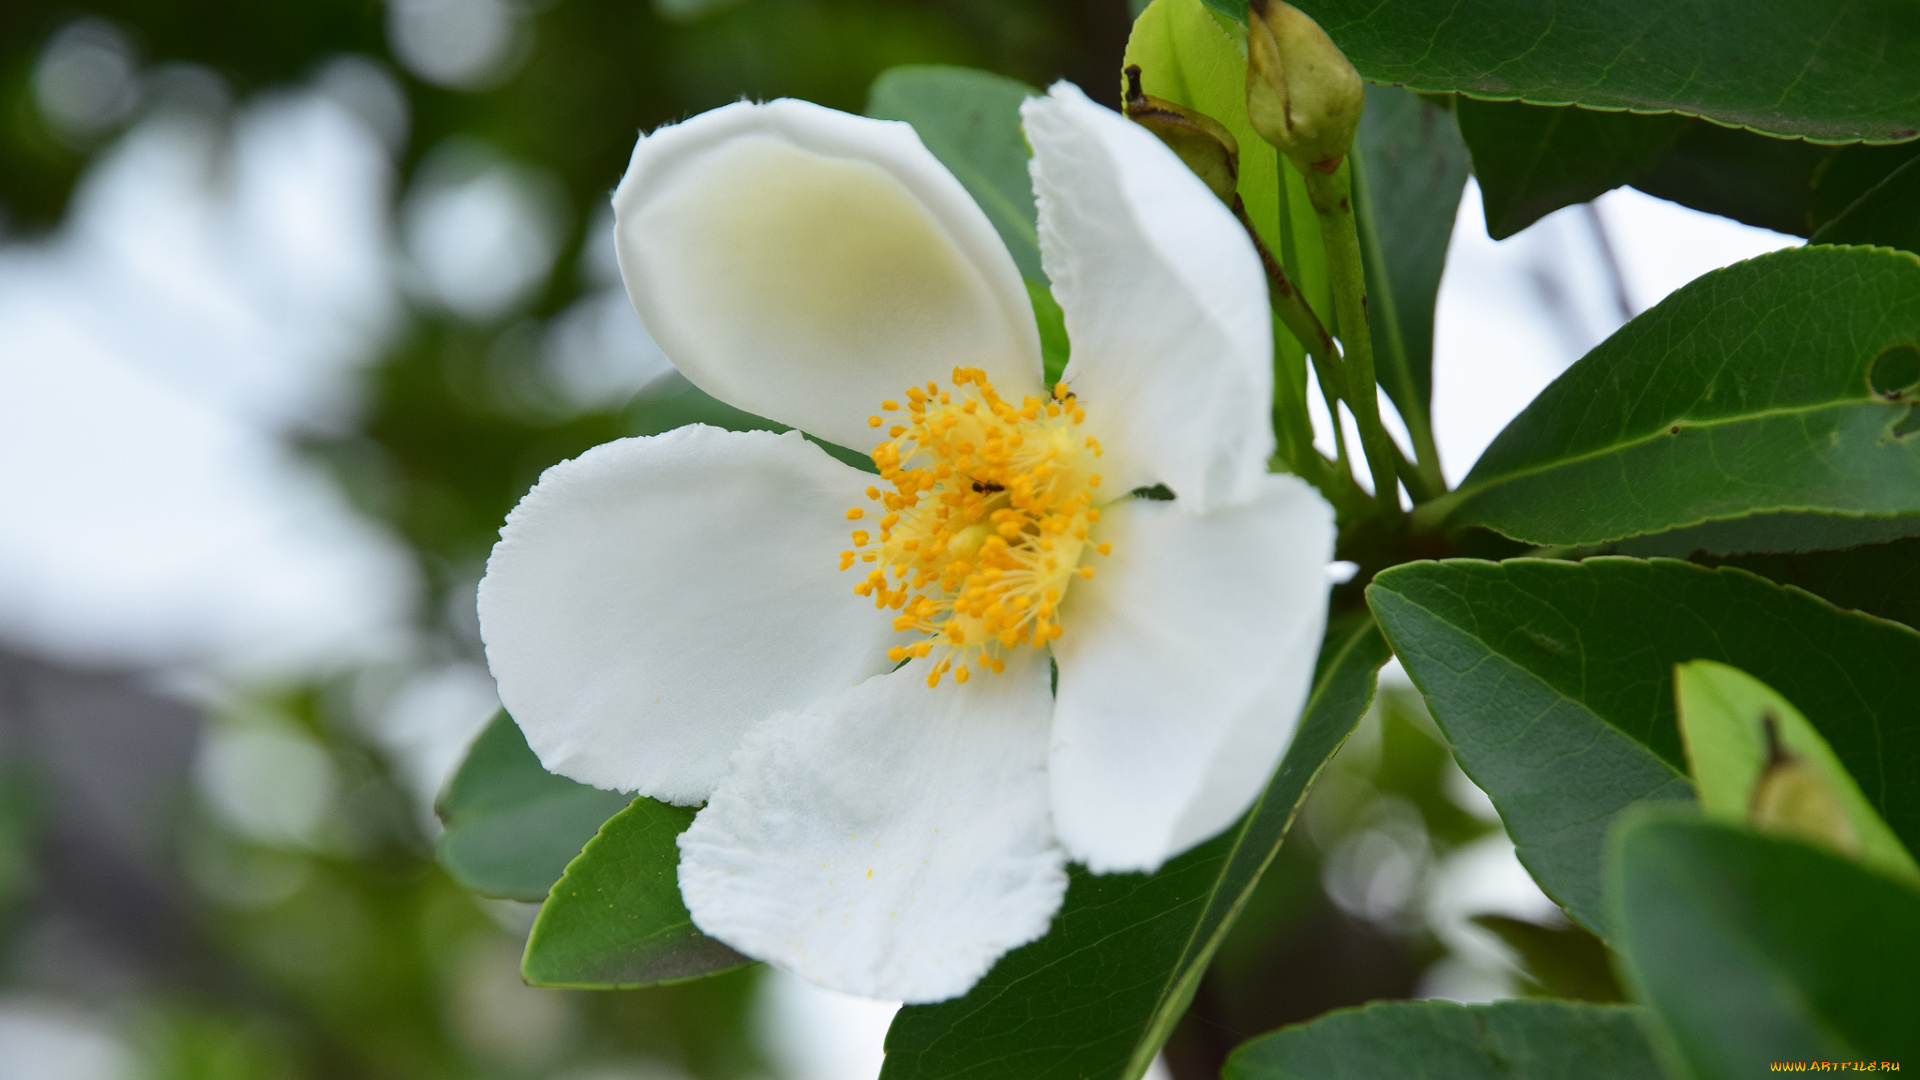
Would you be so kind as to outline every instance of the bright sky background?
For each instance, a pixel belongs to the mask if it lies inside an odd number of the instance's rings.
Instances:
[[[283,448],[289,433],[337,428],[353,415],[352,375],[377,355],[393,328],[403,292],[476,316],[512,309],[552,264],[556,238],[551,193],[540,176],[465,143],[436,152],[394,224],[386,219],[392,171],[378,117],[351,108],[353,96],[327,90],[262,96],[239,112],[230,156],[218,153],[218,130],[204,120],[162,112],[142,122],[91,167],[62,229],[42,242],[0,244],[0,620],[0,641],[77,662],[115,666],[182,666],[256,679],[290,676],[403,653],[418,586],[398,540],[353,513],[324,477]],[[1449,481],[1457,481],[1488,442],[1537,392],[1626,317],[1602,260],[1590,211],[1569,207],[1503,243],[1486,237],[1476,188],[1468,186],[1439,299],[1435,388],[1436,431]],[[1699,273],[1799,241],[1619,189],[1593,204],[1623,269],[1627,305],[1640,312]],[[564,393],[578,405],[619,398],[660,370],[662,360],[626,306],[602,244],[588,255],[596,290],[549,326],[544,347]],[[773,978],[763,1004],[766,1025],[799,1080],[844,1080],[874,1073],[890,1009]],[[493,704],[483,672],[459,667],[420,671],[389,696],[387,738],[429,796]],[[1447,903],[1475,910],[1529,909],[1536,895],[1507,850],[1473,853]]]

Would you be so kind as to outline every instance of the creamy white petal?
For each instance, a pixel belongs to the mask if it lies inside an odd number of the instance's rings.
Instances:
[[[837,572],[837,554],[849,545],[845,509],[863,503],[868,476],[833,459],[796,433],[732,432],[694,425],[656,436],[613,441],[548,470],[509,516],[479,588],[478,606],[488,661],[505,705],[548,770],[594,785],[691,805],[706,799],[746,730],[758,720],[852,686],[890,665],[884,651],[897,640],[886,614],[853,593],[855,574]]]
[[[1132,499],[1106,509],[1095,538],[1115,543],[1093,579],[1074,584],[1061,611],[1063,634],[1053,647],[1059,670],[1058,697],[1049,766],[1055,827],[1071,855],[1097,872],[1149,870],[1233,823],[1263,788],[1292,736],[1310,685],[1325,622],[1334,529],[1332,510],[1309,485],[1291,476],[1262,478],[1251,501],[1198,515],[1180,512],[1174,503]]]
[[[928,689],[921,660],[792,714],[778,715],[749,732],[727,777],[681,839],[680,887],[696,926],[736,948],[831,989],[915,1004],[963,995],[1006,951],[1044,935],[1065,893],[1064,855],[1051,837],[1045,767],[1050,699],[1048,665],[1036,654],[1002,672]]]
[[[927,151],[908,124],[855,116],[786,98],[760,105],[741,101],[642,137],[614,198],[617,252],[630,297],[650,334],[682,373],[711,396],[861,451],[881,441],[865,423],[882,402],[961,365],[979,366],[1014,399],[1040,391],[1040,352],[1030,300],[1015,265],[988,219],[952,174]]]
[[[1142,127],[1092,102],[1071,84],[1057,83],[1047,98],[1028,99],[1021,111],[1034,152],[1031,167],[1037,197],[1043,262],[1064,312],[1073,352],[1065,375],[1087,410],[1088,423],[1107,447],[1107,471],[1122,491],[1162,482],[1195,512],[1249,496],[1271,456],[1272,332],[1264,274],[1251,242],[1226,206],[1161,142]]]

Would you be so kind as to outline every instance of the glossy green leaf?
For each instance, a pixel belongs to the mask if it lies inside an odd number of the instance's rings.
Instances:
[[[1836,550],[1857,545],[1881,544],[1920,535],[1920,514],[1867,517],[1806,511],[1758,513],[1747,517],[1710,522],[1647,536],[1632,537],[1615,544],[1615,553],[1641,557],[1710,557],[1723,555],[1800,553]]]
[[[1892,148],[1836,148],[1804,141],[1768,137],[1695,119],[1663,157],[1631,181],[1641,191],[1702,211],[1721,215],[1750,225],[1792,235],[1808,236],[1814,228],[1817,201],[1816,184],[1834,160],[1852,150]]]
[[[1837,153],[1834,147],[1793,139],[1773,138],[1673,114],[1637,114],[1459,98],[1456,107],[1481,189],[1489,235],[1503,239],[1560,207],[1583,202],[1625,183],[1682,205],[1784,233],[1806,236],[1814,229],[1816,182]]]
[[[1436,295],[1469,167],[1466,151],[1451,112],[1399,87],[1367,86],[1367,104],[1356,139],[1354,183],[1368,279],[1368,310],[1379,382],[1408,421],[1426,424],[1431,402],[1433,330]]]
[[[1460,133],[1472,153],[1474,174],[1481,187],[1487,232],[1496,240],[1511,236],[1544,216],[1567,205],[1584,202],[1631,181],[1660,161],[1687,130],[1689,118],[1673,114],[1647,116],[1622,112],[1603,112],[1569,106],[1553,107],[1460,98],[1456,105]]]
[[[1259,801],[1232,830],[1171,861],[1156,874],[1093,875],[1074,867],[1068,895],[1046,938],[1007,955],[968,995],[949,1003],[902,1008],[888,1034],[884,1080],[1138,1080],[1183,1014],[1218,944],[1278,849],[1313,778],[1353,729],[1372,697],[1377,672],[1389,654],[1371,619],[1330,632],[1295,739]]]
[[[691,824],[696,811],[640,797],[605,823],[552,888],[531,930],[522,963],[522,976],[531,985],[593,989],[623,989],[695,978],[736,968],[751,961],[695,929],[681,899],[677,879],[677,836]]]
[[[1469,776],[1491,796],[1534,879],[1580,923],[1607,938],[1602,882],[1604,838],[1609,821],[1630,805],[1692,799],[1675,713],[1672,665],[1702,658],[1732,664],[1762,679],[1801,707],[1889,825],[1910,848],[1920,833],[1920,671],[1920,632],[1834,607],[1815,597],[1733,569],[1715,570],[1677,561],[1598,558],[1579,563],[1545,560],[1417,562],[1383,571],[1367,589],[1371,608]]]
[[[1823,163],[1813,183],[1814,199],[1812,225],[1819,227],[1839,216],[1857,201],[1902,166],[1920,155],[1920,141],[1894,145],[1852,145],[1835,148],[1829,160]]]
[[[1678,720],[1700,808],[1710,817],[1835,844],[1837,851],[1882,873],[1920,884],[1920,870],[1823,738],[1791,702],[1740,669],[1705,659],[1677,665],[1675,674]],[[1777,790],[1784,778],[1800,789],[1811,788],[1821,805],[1811,821],[1772,821],[1761,804],[1770,785]]]
[[[1695,1080],[1733,1080],[1762,1074],[1772,1061],[1914,1062],[1920,1055],[1920,893],[1816,847],[1700,818],[1648,815],[1623,823],[1610,862],[1619,947],[1628,984],[1665,1029],[1666,1043]]]
[[[438,844],[438,858],[458,882],[484,895],[530,901],[540,901],[601,824],[628,804],[629,796],[596,789],[545,771],[509,715],[502,710],[479,736],[435,805],[446,829]]]
[[[1297,6],[1318,20],[1366,79],[1425,91],[1456,92],[1479,98],[1650,112],[1678,112],[1777,135],[1836,141],[1896,142],[1920,135],[1920,27],[1907,0],[1866,0],[1842,5],[1820,0],[1775,0],[1759,10],[1748,0],[1627,0],[1607,5],[1560,0],[1305,0]]]
[[[1612,971],[1612,955],[1606,944],[1578,925],[1564,924],[1548,926],[1504,915],[1479,915],[1469,920],[1496,935],[1515,954],[1527,979],[1526,996],[1604,1003],[1622,1002],[1626,999]]]
[[[1702,276],[1622,328],[1557,379],[1496,438],[1455,494],[1427,509],[1454,524],[1476,524],[1537,545],[1581,545],[1769,514],[1743,546],[1744,524],[1723,525],[1719,551],[1833,548],[1909,534],[1916,523],[1889,520],[1920,515],[1920,448],[1911,396],[1876,393],[1876,369],[1903,362],[1920,338],[1920,257],[1882,249],[1809,247],[1777,252]]]
[[[1863,195],[1836,218],[1820,228],[1813,236],[1813,242],[1825,244],[1867,244],[1900,248],[1909,251],[1920,251],[1920,157],[1909,161]]]
[[[873,117],[910,122],[930,152],[953,172],[994,224],[1025,279],[1045,284],[1038,243],[1036,206],[1028,171],[1029,152],[1020,124],[1020,103],[1040,92],[1022,82],[971,68],[917,65],[891,68],[878,75],[869,89],[867,113]]]
[[[1920,629],[1920,539],[1907,539],[1845,550],[1792,554],[1734,555],[1714,562],[1739,567],[1781,583],[1800,587],[1844,608],[1851,608]]]
[[[1445,1001],[1379,1002],[1359,1009],[1342,1010],[1247,1042],[1231,1054],[1222,1080],[1376,1080],[1387,1077],[1478,1080],[1656,1080],[1660,1071],[1639,1024],[1641,1010],[1628,1006],[1545,1001],[1506,1001],[1469,1007]]]
[[[1907,163],[1920,156],[1920,141],[1891,145],[1852,145],[1836,148],[1830,161],[1824,165],[1814,182],[1815,202],[1813,219],[1815,226],[1823,226],[1838,217],[1862,197]]]

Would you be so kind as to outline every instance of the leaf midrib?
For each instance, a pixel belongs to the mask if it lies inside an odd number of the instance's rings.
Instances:
[[[1670,429],[1677,423],[1686,431],[1710,429],[1774,418],[1805,416],[1864,405],[1883,404],[1874,398],[1863,396],[1835,400],[1812,405],[1765,409],[1705,420],[1671,419],[1661,426],[1625,441],[1613,442],[1583,453],[1559,457],[1534,465],[1501,474],[1476,484],[1464,486],[1456,491],[1457,505],[1463,505],[1481,494],[1507,483],[1622,452],[1664,438],[1677,437]]]

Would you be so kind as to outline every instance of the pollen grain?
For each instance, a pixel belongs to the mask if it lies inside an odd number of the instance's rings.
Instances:
[[[1089,530],[1100,520],[1094,492],[1101,479],[1092,469],[1101,452],[1098,441],[1078,431],[1086,412],[1063,382],[1047,398],[1027,397],[1017,406],[1001,398],[980,368],[955,368],[950,392],[932,382],[905,391],[907,413],[872,454],[884,484],[867,492],[879,506],[878,530],[851,533],[858,559],[843,550],[839,559],[843,571],[858,561],[871,567],[854,590],[883,610],[894,610],[894,629],[922,636],[889,652],[891,660],[934,657],[926,678],[931,688],[950,672],[962,684],[976,671],[1000,672],[1010,652],[1023,645],[1042,649],[1062,634],[1058,611],[1073,578],[1094,576],[1080,559],[1095,550],[1104,557],[1111,544],[1088,545]],[[874,516],[862,507],[848,510],[847,519],[861,522]],[[888,400],[882,410],[897,411],[897,402]]]

